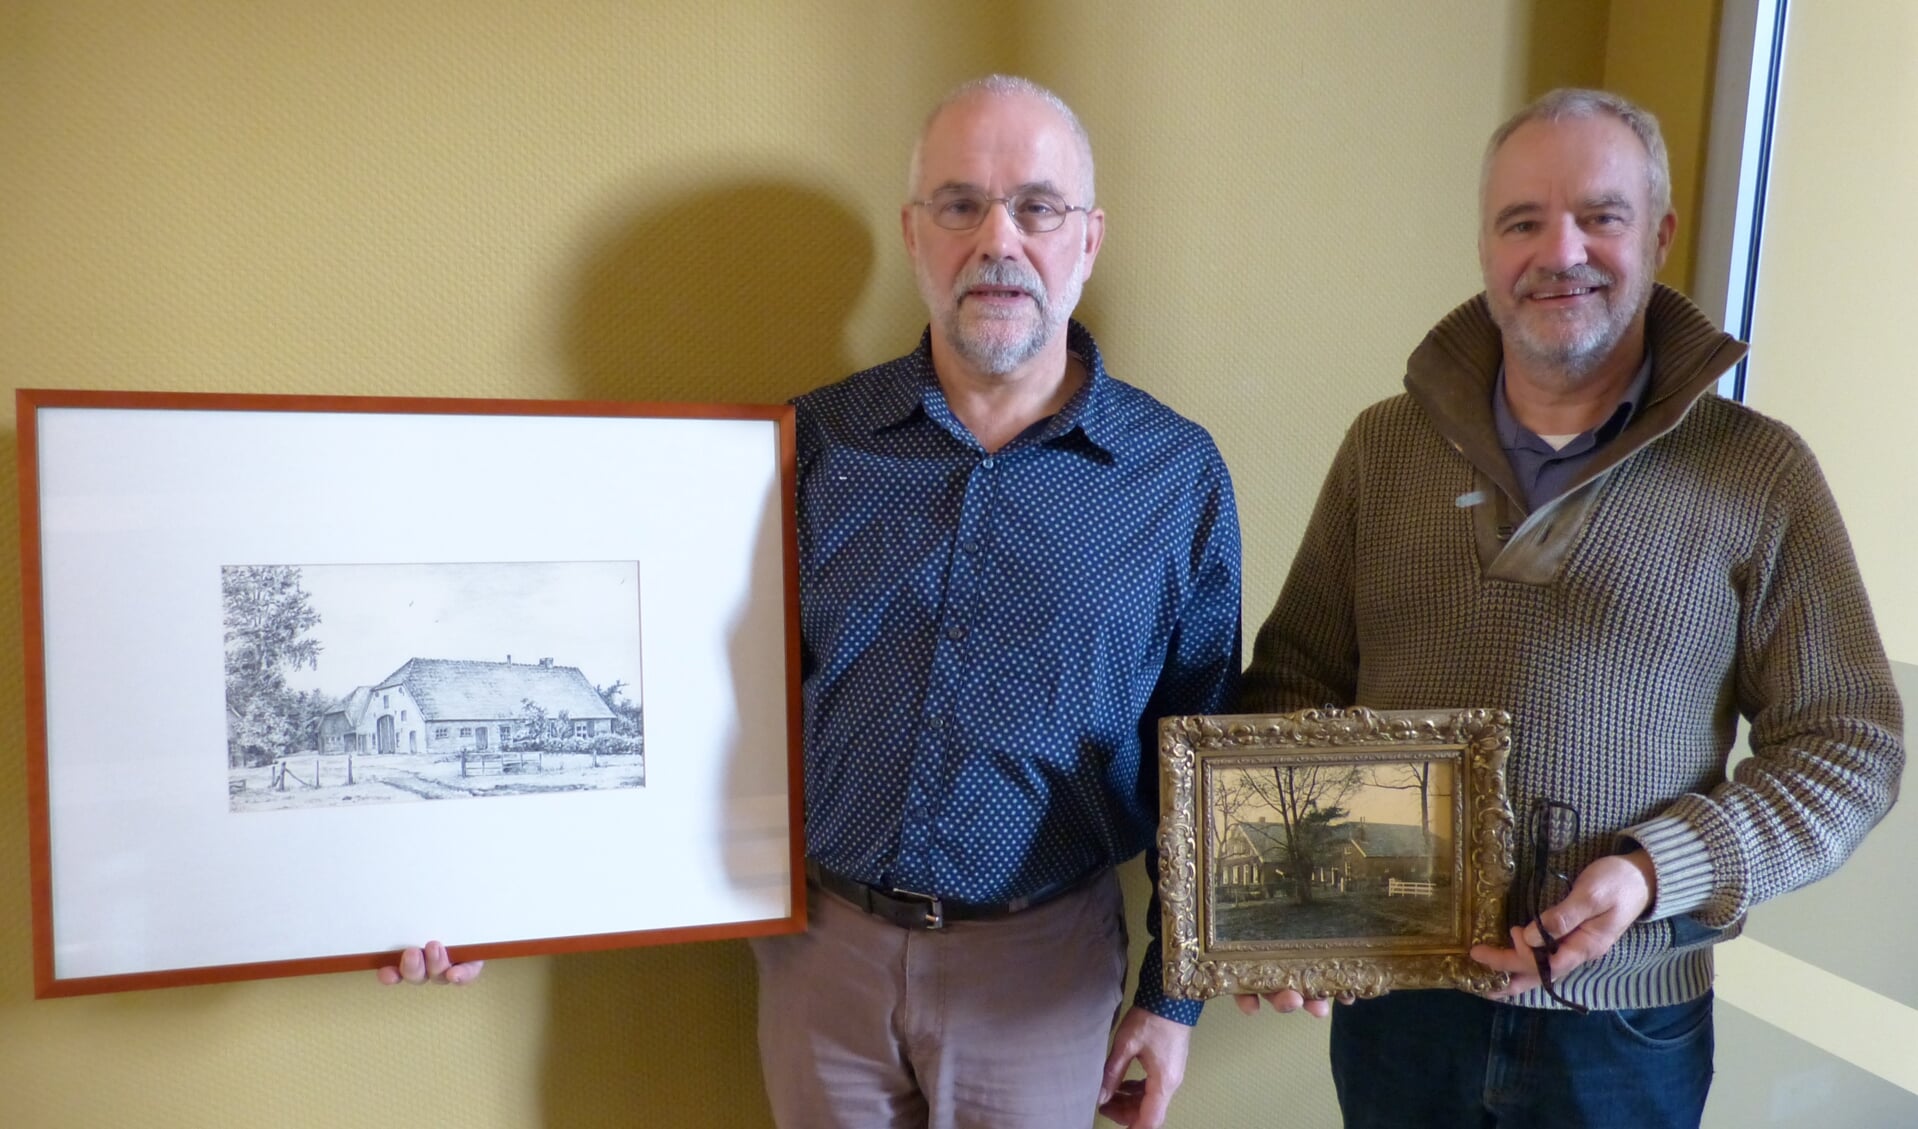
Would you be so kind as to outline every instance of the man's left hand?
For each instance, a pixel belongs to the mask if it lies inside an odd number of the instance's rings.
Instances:
[[[1600,858],[1581,871],[1565,899],[1541,912],[1538,920],[1512,929],[1513,947],[1473,946],[1470,957],[1488,967],[1513,974],[1507,989],[1487,995],[1491,998],[1508,998],[1540,987],[1533,950],[1545,943],[1537,927],[1541,920],[1560,945],[1549,961],[1554,981],[1581,965],[1604,956],[1652,902],[1657,888],[1650,856],[1643,850]]]
[[[1135,1006],[1128,1011],[1115,1031],[1099,1097],[1100,1114],[1132,1129],[1161,1129],[1172,1096],[1182,1083],[1192,1028]],[[1145,1072],[1143,1079],[1125,1080],[1125,1076],[1135,1059]]]
[[[376,971],[380,984],[391,986],[402,983],[417,984],[427,983],[457,985],[469,983],[478,977],[484,966],[484,961],[453,963],[444,945],[437,941],[430,941],[423,947],[405,949],[395,965],[381,967]]]

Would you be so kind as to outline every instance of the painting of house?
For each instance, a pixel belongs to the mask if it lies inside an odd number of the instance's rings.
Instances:
[[[1313,886],[1347,891],[1385,887],[1389,880],[1420,882],[1445,881],[1444,873],[1435,879],[1435,860],[1451,857],[1449,840],[1411,825],[1359,821],[1331,825],[1329,841],[1317,855],[1309,877]],[[1217,895],[1232,902],[1276,897],[1287,891],[1285,881],[1292,862],[1287,851],[1287,834],[1283,823],[1262,821],[1236,822],[1215,855]]]
[[[1236,822],[1228,833],[1215,857],[1216,865],[1215,885],[1220,896],[1228,900],[1240,900],[1273,897],[1281,891],[1286,872],[1286,831],[1282,824],[1261,820]]]
[[[550,657],[527,663],[415,658],[375,685],[357,687],[340,706],[321,720],[322,751],[369,753],[447,753],[495,749],[522,731],[529,701],[549,719],[566,718],[570,736],[589,737],[612,732],[614,715],[578,667],[557,666]]]
[[[1347,888],[1383,887],[1390,879],[1424,883],[1450,878],[1443,873],[1435,880],[1434,861],[1450,856],[1450,841],[1415,825],[1361,822],[1340,825],[1324,875],[1314,875],[1317,880],[1341,884]]]

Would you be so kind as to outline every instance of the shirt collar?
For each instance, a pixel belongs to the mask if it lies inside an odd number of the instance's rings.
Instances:
[[[1604,421],[1575,438],[1561,451],[1555,451],[1536,434],[1519,422],[1511,411],[1506,398],[1506,373],[1502,362],[1498,368],[1492,396],[1494,420],[1499,442],[1508,451],[1531,445],[1544,452],[1568,454],[1588,435],[1597,445],[1605,443],[1622,431],[1644,399],[1650,385],[1652,370],[1652,358],[1648,350],[1630,384],[1611,414]]]
[[[1112,390],[1097,343],[1081,323],[1068,319],[1067,350],[1084,364],[1087,375],[1084,383],[1042,429],[1036,442],[1053,442],[1076,432],[1107,455],[1116,454],[1122,430],[1112,418]],[[935,373],[931,353],[931,328],[927,327],[917,348],[892,369],[892,379],[883,386],[874,405],[872,430],[876,432],[905,423],[919,413],[933,419],[953,418]]]

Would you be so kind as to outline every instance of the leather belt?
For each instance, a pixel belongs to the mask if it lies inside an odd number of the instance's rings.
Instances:
[[[1002,903],[986,904],[956,901],[936,895],[897,888],[886,889],[872,886],[832,871],[808,859],[805,869],[809,879],[822,890],[842,899],[866,912],[905,929],[936,931],[955,921],[980,921],[1006,917],[1050,901],[1087,883],[1104,870],[1066,882],[1049,885],[1029,895]]]

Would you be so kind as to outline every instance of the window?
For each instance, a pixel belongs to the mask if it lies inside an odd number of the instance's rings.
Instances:
[[[1700,187],[1700,223],[1692,292],[1702,309],[1728,333],[1750,341],[1785,40],[1786,0],[1732,0],[1723,5],[1703,182]],[[1725,397],[1747,402],[1749,357],[1721,378],[1718,390]]]
[[[434,734],[435,739],[446,739],[449,735],[449,727],[443,726],[435,727]],[[462,736],[468,735],[463,729]]]
[[[473,731],[472,727],[462,727],[460,730],[460,737],[470,737],[473,735]]]
[[[408,718],[408,714],[406,710],[403,708],[400,714],[401,721],[406,721]]]
[[[390,695],[386,695],[382,694],[382,709],[390,709]]]

